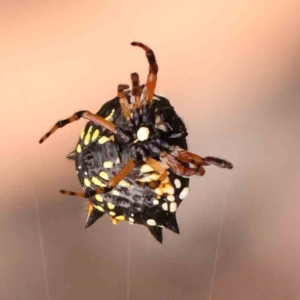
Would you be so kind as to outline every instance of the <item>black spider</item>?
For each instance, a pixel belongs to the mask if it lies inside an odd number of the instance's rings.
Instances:
[[[132,45],[140,47],[145,50],[149,65],[149,72],[146,85],[140,85],[138,73],[131,73],[132,90],[126,85],[118,85],[118,96],[104,104],[100,110],[95,114],[88,111],[79,111],[69,118],[58,122],[48,133],[41,138],[40,144],[56,130],[83,117],[89,120],[81,135],[75,150],[69,154],[68,158],[75,160],[77,173],[85,192],[81,193],[61,190],[62,194],[79,196],[89,199],[89,208],[86,227],[90,226],[106,213],[110,215],[115,225],[120,221],[125,220],[132,224],[144,224],[158,241],[162,243],[162,227],[166,228],[179,233],[176,217],[176,212],[183,199],[187,197],[189,190],[189,177],[193,175],[204,175],[205,171],[203,166],[214,165],[229,169],[233,167],[231,163],[215,157],[207,157],[203,158],[187,150],[186,138],[188,134],[185,125],[166,98],[154,94],[157,77],[158,68],[153,51],[141,43],[133,42]]]

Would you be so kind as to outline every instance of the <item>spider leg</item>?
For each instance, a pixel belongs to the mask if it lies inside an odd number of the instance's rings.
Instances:
[[[159,186],[165,179],[168,175],[167,171],[163,163],[154,159],[150,157],[145,160],[145,163],[153,168],[156,172],[160,174],[160,176],[156,181],[157,186]]]
[[[46,139],[58,129],[63,127],[68,124],[78,120],[81,118],[87,119],[95,123],[96,124],[100,125],[109,130],[113,133],[117,134],[117,129],[116,125],[111,122],[108,121],[103,118],[88,111],[79,111],[74,114],[74,115],[67,119],[58,121],[52,128],[49,132],[48,132],[40,139],[39,143],[43,143]]]
[[[135,107],[137,107],[139,110],[141,107],[141,101],[140,103],[141,95],[141,90],[139,82],[139,75],[137,73],[133,73],[131,74],[132,88],[132,94],[134,98],[135,102],[134,108]]]
[[[148,59],[149,65],[149,72],[148,74],[146,86],[147,92],[146,100],[147,104],[150,104],[152,100],[154,93],[157,79],[158,67],[154,53],[150,48],[143,44],[138,42],[132,42],[131,45],[140,47],[141,48],[145,50],[147,59]]]
[[[88,198],[92,197],[97,194],[103,194],[109,192],[111,189],[107,187],[105,188],[101,188],[94,190],[90,190],[87,192],[75,192],[67,190],[60,190],[61,193],[65,195],[74,196],[85,198],[89,199]]]
[[[162,162],[163,162],[176,174],[182,176],[188,176],[188,177],[196,175],[201,176],[205,175],[205,170],[202,165],[198,165],[193,168],[188,165],[188,162],[185,162],[184,164],[171,154],[164,152],[161,157]]]
[[[136,163],[134,159],[130,159],[125,166],[121,169],[117,175],[110,180],[108,184],[110,187],[114,187],[118,185],[120,181],[124,179],[134,168],[136,165]]]
[[[223,159],[222,159],[215,157],[207,157],[203,158],[205,165],[214,165],[223,168],[232,169],[233,167],[232,163],[229,162]]]
[[[130,159],[126,165],[122,168],[116,176],[110,179],[106,187],[101,188],[94,190],[91,189],[86,192],[81,192],[83,193],[64,190],[60,190],[61,193],[67,195],[81,197],[86,198],[90,198],[96,195],[97,194],[104,194],[110,192],[113,188],[117,186],[119,182],[125,178],[134,168],[136,164],[134,160]]]
[[[223,168],[232,169],[233,167],[232,163],[229,162],[223,159],[218,158],[214,157],[207,157],[203,158],[200,156],[186,150],[176,147],[170,154],[170,155],[183,162],[190,163],[197,167],[202,165],[203,166],[214,165]]]
[[[131,117],[130,112],[129,104],[125,96],[124,90],[129,88],[129,86],[127,85],[120,84],[118,87],[118,95],[120,104],[123,114],[127,121],[129,121]]]

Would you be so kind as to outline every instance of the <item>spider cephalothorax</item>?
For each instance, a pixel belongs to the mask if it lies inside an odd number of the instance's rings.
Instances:
[[[89,199],[89,207],[86,227],[91,226],[94,222],[105,214],[109,214],[114,225],[120,221],[125,220],[132,224],[144,224],[156,239],[162,243],[162,226],[179,234],[176,212],[183,199],[188,195],[189,177],[193,175],[205,175],[203,166],[212,165],[232,169],[232,164],[224,160],[213,157],[201,157],[188,151],[186,140],[187,133],[185,125],[166,98],[154,94],[157,77],[158,68],[153,51],[141,43],[133,42],[132,45],[140,47],[145,50],[149,65],[149,74],[145,85],[140,85],[138,73],[131,73],[132,89],[127,85],[119,84],[117,97],[105,103],[96,115],[88,111],[79,111],[69,118],[58,122],[40,141],[41,143],[52,134],[55,130],[81,118],[90,120],[81,133],[76,149],[67,156],[75,160],[77,173],[84,189],[83,193],[60,190],[63,194],[79,196]]]

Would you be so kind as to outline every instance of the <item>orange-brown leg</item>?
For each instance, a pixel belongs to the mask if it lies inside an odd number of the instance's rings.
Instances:
[[[130,113],[131,113],[128,102],[125,96],[124,90],[129,88],[129,86],[127,85],[120,84],[118,87],[118,94],[120,105],[124,116],[128,121],[131,118]]]
[[[152,100],[154,93],[156,85],[158,69],[158,67],[154,53],[150,48],[143,44],[138,42],[132,42],[131,45],[140,47],[141,48],[145,50],[147,59],[148,59],[149,65],[149,71],[147,80],[146,85],[147,90],[147,94],[146,98],[147,104],[150,104]]]
[[[160,178],[159,176],[158,181],[162,182],[168,176],[167,171],[164,165],[160,162],[150,157],[145,160],[145,163],[152,167],[156,172],[160,174]]]
[[[173,156],[173,153],[169,154],[165,152],[161,155],[161,159],[175,174],[183,176],[192,176],[194,175],[203,176],[205,172],[205,170],[202,165],[198,164],[199,165],[195,165],[195,168],[192,168],[187,165],[188,161],[181,161],[186,163],[184,165],[180,162],[178,157]]]
[[[146,164],[150,166],[160,175],[159,178],[150,182],[142,182],[141,185],[143,186],[147,185],[151,187],[153,189],[157,187],[165,180],[168,175],[167,171],[165,167],[161,162],[156,160],[152,158],[147,158],[145,161]]]
[[[214,157],[208,157],[202,158],[202,157],[198,155],[178,147],[175,147],[173,151],[169,154],[166,155],[170,155],[183,162],[190,163],[196,166],[196,167],[203,166],[214,165],[223,168],[232,169],[233,167],[232,163],[229,162],[223,159],[218,158]]]
[[[118,174],[109,181],[106,187],[88,191],[89,192],[81,192],[83,193],[64,190],[60,190],[61,193],[67,195],[81,197],[85,198],[89,198],[97,194],[102,194],[110,192],[113,188],[117,186],[119,182],[125,178],[134,168],[136,164],[134,160],[135,159],[130,159],[126,165],[120,170]]]
[[[231,169],[233,168],[233,164],[223,159],[222,159],[215,157],[205,157],[204,159],[203,157],[204,163],[204,165],[214,165],[222,168]]]
[[[81,118],[87,119],[95,123],[96,124],[100,125],[109,130],[113,133],[117,134],[117,130],[116,125],[108,121],[103,118],[88,111],[79,111],[74,114],[74,115],[67,119],[59,121],[52,127],[52,129],[48,132],[40,139],[39,143],[43,143],[46,139],[58,129],[63,127],[68,124],[78,120]]]
[[[140,100],[141,96],[141,90],[139,80],[139,75],[137,73],[133,73],[131,74],[132,88],[132,94],[134,98],[135,102],[135,107],[140,108],[141,108],[141,104]]]

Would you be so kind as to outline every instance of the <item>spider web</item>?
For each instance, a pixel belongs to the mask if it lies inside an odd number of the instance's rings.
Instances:
[[[213,267],[211,280],[209,292],[208,300],[212,300],[214,284],[215,282],[215,277],[217,269],[217,265],[219,256],[219,251],[221,243],[221,239],[223,230],[223,227],[226,209],[227,201],[229,190],[229,185],[227,185],[226,197],[224,197],[222,205],[222,209],[220,219],[219,231],[217,239],[217,245],[214,258],[214,262]]]
[[[37,223],[37,227],[39,239],[42,266],[43,270],[43,276],[45,287],[47,298],[47,300],[51,300],[49,283],[47,266],[45,254],[45,250],[43,234],[41,221],[39,209],[39,204],[36,189],[34,185],[33,188],[34,206],[36,217]],[[13,72],[14,77],[18,87],[25,101],[28,105],[28,107],[32,107],[25,94],[19,82],[17,74]]]

